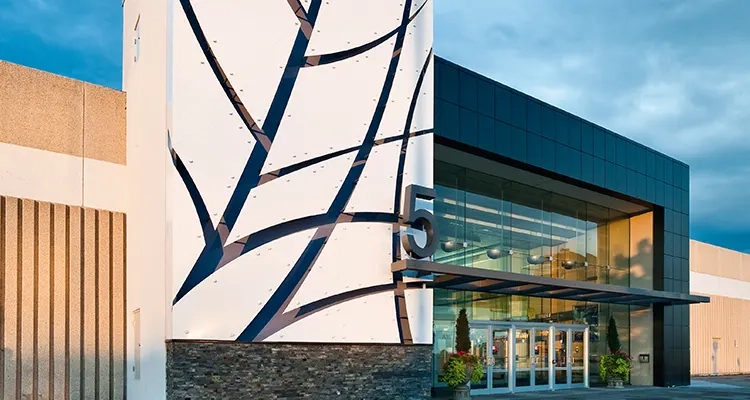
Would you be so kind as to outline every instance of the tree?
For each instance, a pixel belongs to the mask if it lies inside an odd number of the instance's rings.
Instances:
[[[607,343],[610,353],[615,353],[621,350],[621,345],[619,339],[619,335],[616,323],[613,315],[610,315],[607,332]]]
[[[469,326],[466,309],[461,309],[459,313],[458,317],[456,321],[456,352],[466,352],[470,351],[471,345],[469,334]]]

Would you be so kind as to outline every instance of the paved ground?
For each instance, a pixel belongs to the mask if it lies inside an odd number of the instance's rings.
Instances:
[[[625,400],[638,399],[661,400],[684,399],[732,400],[737,399],[750,399],[750,376],[705,377],[694,377],[691,386],[687,387],[664,388],[656,387],[627,387],[623,389],[594,388],[588,389],[564,390],[553,392],[534,392],[519,394],[495,396],[472,396],[478,400],[503,399],[537,399],[574,400],[590,398],[600,400]]]

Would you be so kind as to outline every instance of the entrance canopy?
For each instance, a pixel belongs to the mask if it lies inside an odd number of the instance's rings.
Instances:
[[[428,261],[408,259],[392,263],[392,272],[413,273],[417,276],[434,275],[434,280],[427,286],[434,288],[512,295],[525,295],[537,297],[643,306],[649,306],[653,304],[676,305],[710,302],[708,297],[686,294],[595,283],[582,281],[567,280],[547,277],[443,264]]]

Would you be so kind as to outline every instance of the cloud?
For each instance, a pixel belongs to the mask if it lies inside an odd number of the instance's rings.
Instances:
[[[750,2],[743,0],[712,0],[689,2],[674,0],[629,0],[617,1],[579,0],[553,1],[474,0],[470,1],[435,0],[435,41],[437,54],[613,130],[690,164],[692,175],[692,220],[697,232],[721,230],[750,232],[750,214],[745,211],[750,195],[750,98],[750,33],[745,18],[750,14]],[[733,243],[731,237],[721,236],[721,245],[746,249],[747,243]],[[710,237],[698,237],[702,240],[712,241]]]

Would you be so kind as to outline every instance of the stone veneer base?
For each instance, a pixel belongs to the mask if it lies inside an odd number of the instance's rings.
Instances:
[[[408,400],[429,398],[432,385],[432,345],[352,344],[268,343],[253,343],[197,341],[167,341],[167,400],[254,399],[378,399]]]

